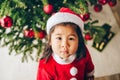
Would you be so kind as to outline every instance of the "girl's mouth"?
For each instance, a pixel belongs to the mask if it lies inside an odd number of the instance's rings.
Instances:
[[[59,51],[62,53],[68,54],[68,51]]]

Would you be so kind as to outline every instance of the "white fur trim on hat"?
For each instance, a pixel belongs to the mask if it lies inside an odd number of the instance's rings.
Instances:
[[[80,30],[84,30],[84,23],[81,18],[76,15],[69,13],[62,12],[58,12],[54,14],[48,19],[46,27],[47,29],[46,28],[48,34],[49,32],[49,31],[54,25],[64,22],[71,22],[76,24],[82,29]]]

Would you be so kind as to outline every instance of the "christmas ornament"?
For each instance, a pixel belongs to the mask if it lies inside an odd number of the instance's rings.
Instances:
[[[110,7],[112,7],[116,5],[117,4],[117,0],[108,0],[108,3]]]
[[[53,11],[53,6],[54,5],[49,4],[45,5],[43,9],[46,14],[51,14]]]
[[[85,38],[84,36],[85,40],[91,40],[93,37],[89,34],[91,33],[85,33]]]
[[[45,30],[41,30],[39,33],[39,38],[41,39],[45,38],[46,34]]]
[[[101,5],[105,5],[108,1],[109,0],[98,0],[98,1]]]
[[[86,20],[90,19],[90,13],[84,13],[86,14],[81,14],[79,15],[80,17],[83,21],[88,21]]]
[[[32,30],[24,30],[24,36],[29,38],[33,38],[34,36],[34,31]]]
[[[94,5],[94,11],[96,12],[100,12],[102,9],[103,8],[101,4],[98,4]]]
[[[9,16],[3,16],[0,20],[1,26],[5,28],[8,28],[12,26],[13,25],[13,21],[11,17]]]

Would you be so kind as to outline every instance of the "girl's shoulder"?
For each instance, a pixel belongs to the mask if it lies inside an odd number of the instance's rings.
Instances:
[[[51,55],[50,55],[48,59],[44,58],[40,60],[40,64],[43,65],[50,65],[54,63],[54,61]]]

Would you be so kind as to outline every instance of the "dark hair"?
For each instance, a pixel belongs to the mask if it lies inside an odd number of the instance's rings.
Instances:
[[[81,59],[81,58],[86,56],[86,49],[83,36],[82,33],[82,32],[79,26],[73,23],[69,22],[63,22],[65,23],[61,23],[56,25],[51,28],[49,33],[48,36],[48,44],[47,42],[42,56],[41,59],[46,58],[46,60],[48,60],[53,51],[52,50],[51,45],[50,47],[51,36],[56,26],[61,25],[65,26],[68,25],[73,26],[73,27],[76,32],[78,36],[79,42],[78,49],[76,53],[77,55],[77,59]]]

